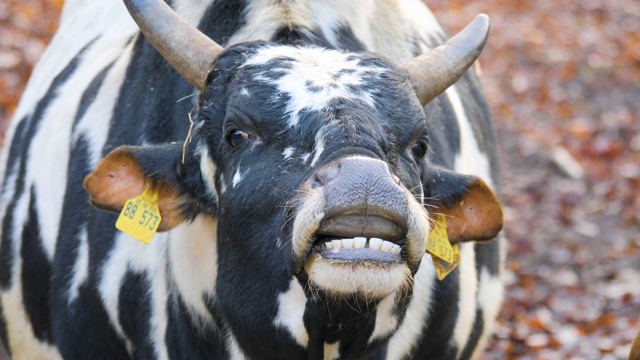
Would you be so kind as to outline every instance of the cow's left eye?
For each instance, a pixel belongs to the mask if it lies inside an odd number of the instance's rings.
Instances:
[[[417,143],[411,148],[411,151],[413,155],[416,159],[420,159],[425,156],[427,149],[427,144],[421,141]]]
[[[235,148],[240,145],[244,142],[249,139],[250,135],[247,133],[241,130],[236,129],[227,133],[226,140],[231,146],[233,148]]]

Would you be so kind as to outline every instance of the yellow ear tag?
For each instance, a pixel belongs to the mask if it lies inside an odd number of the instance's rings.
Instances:
[[[448,239],[446,224],[446,217],[442,214],[438,214],[436,221],[430,233],[426,249],[428,252],[449,263],[453,263],[454,259],[453,249]]]
[[[440,259],[441,258],[433,257],[434,265],[438,279],[442,280],[459,265],[461,259],[458,244],[452,245],[454,257],[454,261],[452,263],[448,263]]]
[[[451,245],[448,236],[446,226],[446,217],[442,214],[438,214],[434,225],[427,242],[427,251],[432,254],[432,258],[438,279],[441,280],[445,278],[451,271],[457,267],[460,262],[460,252],[457,244]]]
[[[124,206],[116,222],[116,228],[122,231],[146,244],[150,243],[160,224],[162,219],[158,206],[158,195],[157,191],[147,188],[142,194],[135,198],[128,200]]]

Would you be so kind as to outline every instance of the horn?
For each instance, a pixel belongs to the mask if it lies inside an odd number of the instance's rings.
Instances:
[[[427,52],[412,59],[399,67],[408,72],[414,89],[423,107],[424,106],[456,82],[475,61],[480,54],[486,42],[489,30],[489,17],[485,14],[480,14],[468,25],[456,35],[441,45]]]
[[[225,49],[181,18],[162,0],[124,0],[127,9],[145,36],[159,53],[190,83],[201,91],[205,89],[207,75],[214,59]]]

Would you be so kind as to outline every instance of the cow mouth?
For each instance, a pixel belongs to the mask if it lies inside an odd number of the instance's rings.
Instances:
[[[344,215],[322,220],[314,236],[309,256],[316,252],[321,258],[334,262],[355,264],[360,263],[368,263],[381,265],[388,264],[399,264],[405,262],[407,257],[406,244],[406,230],[391,220],[378,216]]]

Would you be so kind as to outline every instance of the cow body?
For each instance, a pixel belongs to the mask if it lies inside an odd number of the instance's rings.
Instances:
[[[357,148],[351,157],[386,159],[397,142],[375,136],[403,131],[361,116],[358,109],[370,106],[386,117],[400,116],[399,125],[418,115],[405,110],[401,90],[377,91],[380,77],[402,83],[391,69],[447,39],[428,9],[419,2],[373,1],[171,1],[176,13],[229,50],[216,62],[221,69],[245,61],[235,72],[210,72],[206,93],[223,95],[198,99],[197,92],[148,44],[120,1],[67,1],[59,30],[33,74],[8,133],[3,155],[2,228],[0,247],[0,335],[15,358],[262,358],[369,358],[374,359],[471,358],[482,349],[502,299],[501,269],[504,251],[500,239],[486,244],[467,242],[460,244],[462,264],[442,281],[437,280],[430,254],[425,254],[413,270],[411,289],[385,296],[362,308],[358,299],[340,301],[314,293],[290,270],[296,266],[264,248],[295,250],[297,245],[285,236],[287,224],[284,195],[298,192],[308,184],[308,169],[329,165],[343,150],[337,139],[343,136]],[[157,149],[158,164],[189,135],[189,111],[196,117],[195,134],[214,134],[216,122],[235,111],[242,114],[239,127],[255,127],[253,133],[279,134],[252,139],[252,145],[226,155],[219,140],[187,142],[187,163],[199,168],[202,176],[186,179],[202,192],[185,222],[167,232],[158,233],[148,246],[115,229],[117,214],[93,209],[81,183],[102,158],[120,145],[170,144]],[[472,71],[424,108],[429,136],[428,163],[483,179],[494,188],[497,184],[494,142],[489,113]],[[306,65],[326,69],[327,82],[305,69]],[[241,253],[232,239],[252,239]],[[406,180],[422,186],[419,174]],[[369,144],[390,142],[389,150]],[[274,173],[256,185],[253,178]],[[283,124],[255,119],[283,119]],[[299,45],[316,47],[300,50]]]

